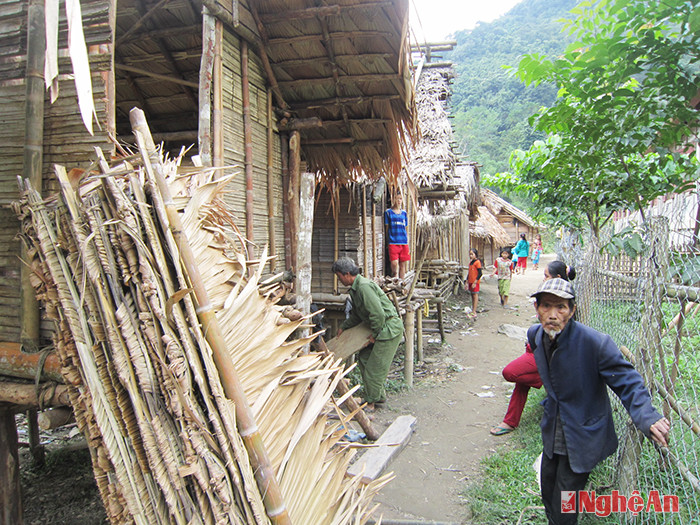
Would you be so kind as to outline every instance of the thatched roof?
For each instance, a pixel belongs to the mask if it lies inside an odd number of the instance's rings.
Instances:
[[[418,123],[422,135],[414,147],[410,149],[406,169],[418,188],[429,190],[447,190],[456,188],[455,177],[456,156],[451,145],[453,133],[451,124],[448,118],[447,101],[451,93],[450,81],[454,74],[451,65],[437,68],[419,68],[417,72],[418,78],[416,82],[416,103]]]
[[[513,216],[523,223],[530,227],[535,227],[536,225],[535,221],[524,212],[499,196],[491,190],[481,187],[481,195],[484,204],[495,216],[502,212],[502,211]]]
[[[470,222],[470,235],[473,235],[474,237],[486,239],[491,238],[497,245],[503,247],[512,244],[510,237],[506,231],[501,225],[497,219],[491,212],[487,206],[478,206],[478,216],[475,221]]]
[[[145,110],[155,137],[163,133],[178,134],[186,145],[196,141],[198,109],[198,86],[202,53],[202,5],[251,45],[251,61],[260,58],[273,94],[280,126],[299,129],[303,159],[311,171],[347,179],[362,171],[376,177],[381,175],[396,176],[401,168],[401,153],[406,137],[413,129],[413,94],[407,54],[408,0],[375,1],[337,0],[330,5],[320,7],[313,0],[245,0],[230,2],[219,0],[191,0],[184,2],[161,2],[153,8],[140,0],[119,0],[116,11],[116,37],[117,131],[119,135],[130,134],[127,112],[136,104]],[[316,127],[300,128],[300,119],[318,118]],[[256,118],[265,113],[264,101],[255,100]],[[225,41],[224,48],[238,44]],[[233,97],[239,87],[233,85]]]

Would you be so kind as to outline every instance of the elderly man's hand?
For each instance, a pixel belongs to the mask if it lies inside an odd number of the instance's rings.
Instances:
[[[652,439],[661,446],[666,447],[668,446],[667,439],[669,433],[670,427],[670,423],[665,417],[660,419],[656,422],[650,427],[650,431]]]
[[[341,328],[340,328],[337,330],[336,337],[338,337],[343,333],[343,329]]]

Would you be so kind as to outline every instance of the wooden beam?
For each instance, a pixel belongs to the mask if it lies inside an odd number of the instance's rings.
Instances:
[[[302,146],[319,146],[347,144],[348,145],[370,145],[377,146],[381,145],[385,142],[380,139],[374,139],[360,140],[347,137],[337,137],[339,138],[317,139],[306,139],[302,141]]]
[[[349,54],[335,55],[335,59],[338,63],[343,62],[354,62],[352,63],[371,61],[377,59],[389,59],[395,57],[395,55],[390,53],[368,53],[363,55],[353,54]],[[275,67],[293,67],[310,65],[329,64],[331,63],[330,59],[326,57],[320,56],[311,58],[297,59],[282,60],[275,62]]]
[[[28,379],[35,379],[38,367],[42,359],[42,353],[28,353],[22,352],[21,347],[19,343],[0,343],[0,375]],[[62,382],[61,367],[59,359],[55,353],[50,353],[44,359],[41,378]]]
[[[404,415],[398,417],[387,429],[376,442],[374,447],[370,448],[356,461],[350,467],[347,472],[350,476],[362,475],[362,483],[366,484],[378,478],[384,471],[395,457],[403,450],[410,440],[416,423],[416,417],[409,415]]]
[[[136,32],[129,35],[125,38],[121,37],[119,41],[121,45],[147,40],[163,38],[178,37],[187,34],[195,34],[200,32],[202,28],[202,24],[193,24],[195,25],[179,26],[173,26],[171,25],[165,28],[150,29],[146,31]]]
[[[139,29],[160,9],[171,0],[161,0],[145,13],[141,17],[137,22],[132,25],[129,29],[116,40],[114,46],[119,48],[123,42]]]
[[[283,109],[287,109],[288,105],[285,100],[280,89],[275,75],[270,62],[267,50],[267,46],[269,41],[265,27],[261,20],[253,3],[251,3],[249,7],[259,32],[261,41],[259,44],[260,57],[267,75],[273,94],[274,94],[278,104]]]
[[[298,131],[294,131],[290,134],[289,145],[289,185],[287,195],[287,199],[289,203],[289,220],[291,232],[292,266],[296,273],[297,253],[297,244],[299,229],[299,202],[301,158],[301,152],[300,135]]]
[[[292,118],[283,123],[280,123],[279,128],[280,131],[290,131],[322,127],[324,125],[324,121],[317,117],[310,117],[308,118]]]
[[[405,346],[404,373],[404,381],[409,388],[413,388],[414,355],[415,318],[415,312],[408,301],[406,305],[407,309],[404,324]]]
[[[389,39],[396,37],[396,33],[391,31],[347,31],[345,32],[333,32],[329,35],[331,39],[349,38],[353,39],[360,38],[376,38],[381,37]],[[319,34],[312,34],[310,35],[303,35],[292,37],[273,38],[268,40],[267,43],[269,46],[282,45],[287,45],[291,43],[295,43],[309,41],[320,41],[323,37]]]
[[[291,103],[289,107],[293,110],[316,109],[328,106],[351,105],[357,105],[365,103],[382,102],[388,102],[400,99],[400,95],[376,95],[374,96],[340,97],[328,98]]]
[[[403,80],[395,73],[388,74],[384,73],[370,73],[372,74],[350,75],[338,76],[337,82],[343,84],[365,82],[371,83],[375,82],[398,81]],[[336,80],[331,77],[318,77],[316,78],[309,78],[284,81],[279,82],[280,86],[287,88],[295,88],[311,84],[335,82]]]
[[[326,344],[329,350],[339,359],[346,359],[370,344],[370,339],[372,332],[366,324],[362,323],[343,331],[340,336],[337,336],[327,342]]]
[[[173,83],[198,89],[199,85],[197,82],[193,82],[171,76],[158,74],[145,70],[123,64],[115,63],[114,66],[116,70],[125,71]]]
[[[0,403],[8,403],[13,405],[17,405],[17,410],[32,407],[38,407],[41,401],[42,406],[65,406],[70,405],[67,386],[53,383],[42,383],[43,388],[38,389],[41,399],[37,397],[37,389],[33,383],[19,383],[4,381],[0,383]]]

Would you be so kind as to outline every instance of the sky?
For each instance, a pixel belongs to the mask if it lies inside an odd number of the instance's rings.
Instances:
[[[444,41],[448,35],[458,30],[474,28],[478,22],[490,22],[504,14],[522,0],[410,0],[410,22],[412,30],[419,42],[425,41],[430,42]]]

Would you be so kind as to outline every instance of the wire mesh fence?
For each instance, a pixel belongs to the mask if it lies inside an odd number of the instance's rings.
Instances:
[[[654,399],[654,406],[672,422],[669,447],[661,449],[643,436],[633,425],[624,408],[615,395],[611,395],[620,445],[616,454],[600,465],[592,476],[592,490],[608,495],[616,491],[625,497],[626,509],[619,509],[624,500],[618,500],[618,513],[611,512],[610,523],[700,523],[700,475],[698,471],[698,456],[700,452],[700,296],[700,239],[698,235],[698,194],[692,193],[677,197],[677,204],[663,203],[647,213],[644,222],[635,223],[633,215],[615,226],[618,231],[623,226],[633,227],[643,240],[641,253],[636,257],[621,254],[614,257],[601,248],[611,239],[612,232],[605,232],[596,239],[589,237],[583,243],[578,232],[564,232],[557,249],[560,260],[576,267],[579,277],[575,280],[578,308],[578,320],[611,336],[645,379]],[[677,497],[678,512],[674,512],[673,497]],[[643,498],[631,500],[637,493]]]

